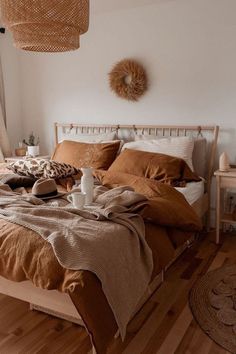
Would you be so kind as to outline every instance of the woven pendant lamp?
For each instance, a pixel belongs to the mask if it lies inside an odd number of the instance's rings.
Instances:
[[[63,52],[78,49],[80,45],[80,35],[84,33],[88,30],[89,20],[89,0],[0,0],[0,9],[1,19],[7,28],[12,32],[15,46],[24,50],[40,52]]]

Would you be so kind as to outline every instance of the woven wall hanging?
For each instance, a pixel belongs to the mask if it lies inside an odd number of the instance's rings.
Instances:
[[[84,33],[88,30],[89,20],[89,0],[65,0],[61,1],[55,0],[0,0],[0,12],[2,21],[8,29],[12,32],[15,46],[25,50],[43,52],[63,52],[78,49],[80,45],[80,35]]]
[[[141,64],[134,60],[128,59],[124,59],[116,64],[113,68],[109,74],[109,79],[111,90],[115,92],[117,96],[129,100],[133,101],[137,101],[144,93],[147,89],[147,78],[146,73],[144,68]]]

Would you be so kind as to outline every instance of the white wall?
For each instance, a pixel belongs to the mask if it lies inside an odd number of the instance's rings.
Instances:
[[[0,53],[2,62],[3,70],[4,81],[6,101],[7,128],[12,148],[13,149],[17,146],[19,141],[22,139],[22,135],[23,131],[21,117],[21,102],[20,91],[19,68],[19,51],[15,49],[12,45],[10,34],[6,33],[7,34],[0,34]]]
[[[100,0],[104,5],[101,13],[96,4],[96,14],[91,0],[91,19],[89,32],[81,37],[81,49],[75,52],[62,54],[40,54],[20,52],[20,69],[21,77],[20,86],[22,97],[22,116],[24,135],[33,130],[39,134],[43,152],[51,151],[53,144],[53,122],[126,123],[173,124],[219,124],[221,128],[219,149],[228,151],[232,162],[236,160],[235,142],[236,132],[235,116],[236,118],[236,0],[174,0],[144,1],[145,6],[141,6],[142,0],[138,2],[138,7],[130,8],[121,6],[112,12],[110,5],[105,12],[106,0]],[[109,88],[107,75],[113,64],[126,57],[138,58],[145,66],[149,77],[149,91],[138,103],[127,102],[116,97]]]

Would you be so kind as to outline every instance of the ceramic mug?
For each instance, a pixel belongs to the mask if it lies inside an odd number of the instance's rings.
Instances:
[[[72,203],[75,208],[82,209],[84,207],[86,198],[86,193],[80,192],[74,192],[67,196],[67,200]]]

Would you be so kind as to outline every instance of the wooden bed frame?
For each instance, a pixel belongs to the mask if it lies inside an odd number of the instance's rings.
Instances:
[[[202,137],[206,137],[209,144],[206,159],[207,173],[204,177],[206,182],[204,195],[195,202],[192,206],[200,217],[206,216],[206,227],[209,228],[210,218],[210,210],[211,188],[211,182],[214,170],[215,157],[219,130],[219,126],[181,126],[159,125],[91,125],[54,123],[54,135],[55,145],[59,144],[59,130],[64,130],[64,135],[70,136],[70,132],[76,133],[73,136],[77,134],[101,134],[115,132],[117,133],[117,137],[125,140],[132,141],[132,132],[134,139],[134,134],[139,133],[147,135],[154,135],[158,137],[185,136]],[[129,132],[127,140],[127,133],[125,137],[125,133]]]
[[[116,132],[119,136],[123,132],[140,132],[147,134],[165,137],[170,136],[185,136],[195,134],[195,136],[207,134],[211,134],[207,161],[208,170],[206,177],[206,186],[204,195],[195,202],[192,206],[200,217],[206,216],[207,226],[209,225],[210,215],[210,191],[214,165],[216,150],[219,126],[180,126],[136,125],[95,125],[65,124],[55,123],[55,142],[58,143],[59,139],[59,129],[67,130],[70,132],[73,128],[77,133],[92,134],[97,134]],[[17,298],[30,303],[30,308],[37,310],[65,319],[83,326],[83,322],[72,302],[69,295],[53,290],[45,290],[35,287],[30,281],[26,281],[18,283],[0,277],[0,293]],[[134,316],[152,294],[161,284],[164,280],[164,274],[166,269],[170,267],[173,263],[192,243],[195,239],[191,239],[176,250],[175,255],[173,259],[164,270],[162,270],[149,286],[144,296],[140,302],[134,314]]]

